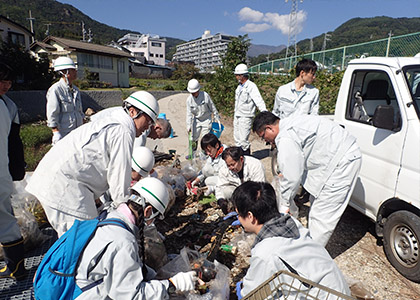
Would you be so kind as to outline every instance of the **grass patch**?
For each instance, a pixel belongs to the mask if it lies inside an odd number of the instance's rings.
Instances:
[[[45,122],[40,123],[26,124],[22,126],[20,134],[23,143],[24,149],[24,153],[25,161],[27,164],[27,171],[33,171],[36,167],[45,154],[50,150],[51,146],[51,140],[52,136],[51,129],[47,127]]]

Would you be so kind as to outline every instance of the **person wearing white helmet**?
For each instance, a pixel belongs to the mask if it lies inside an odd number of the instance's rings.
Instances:
[[[143,178],[147,177],[154,173],[153,169],[155,162],[155,158],[153,152],[146,147],[142,146],[141,147],[137,147],[133,149],[132,160],[132,176],[131,174],[132,181],[138,181]]]
[[[186,102],[187,111],[186,116],[186,126],[188,134],[192,134],[193,146],[193,151],[197,150],[197,141],[203,136],[211,131],[212,123],[212,113],[216,122],[220,123],[220,119],[219,114],[216,108],[209,95],[205,92],[200,90],[201,87],[197,79],[191,79],[188,83],[187,89],[190,94]]]
[[[107,226],[99,227],[87,245],[81,257],[75,277],[77,285],[84,291],[76,299],[169,299],[169,290],[187,291],[194,289],[197,277],[194,271],[179,273],[166,280],[154,280],[156,274],[154,270],[145,265],[144,254],[145,247],[141,238],[139,244],[136,236],[142,237],[146,226],[150,225],[156,217],[163,217],[169,198],[167,190],[163,182],[155,178],[146,178],[141,180],[132,187],[130,197],[116,208],[109,211],[107,218],[115,218],[124,222],[128,229],[118,226]]]
[[[242,63],[237,65],[234,72],[236,79],[239,83],[235,93],[234,127],[234,138],[236,146],[241,147],[243,150],[245,155],[251,155],[250,143],[248,139],[251,131],[253,118],[254,118],[257,106],[260,111],[267,111],[266,106],[257,86],[249,78],[248,69],[245,64]]]
[[[52,144],[55,145],[61,138],[65,136],[71,131],[83,124],[84,115],[82,105],[81,95],[79,89],[72,84],[77,78],[77,69],[72,59],[68,57],[58,57],[54,62],[54,71],[59,73],[60,76],[60,80],[51,86],[47,92],[46,98],[47,98],[46,114],[47,118],[47,124],[52,130],[53,135],[52,140]]]
[[[114,204],[123,203],[128,195],[131,179],[131,161],[134,139],[139,136],[153,124],[159,112],[158,102],[151,94],[144,91],[132,93],[124,102],[124,107],[116,109],[99,120],[85,124],[74,130],[53,147],[43,158],[35,170],[26,188],[28,192],[36,196],[42,205],[50,223],[60,236],[71,227],[75,219],[82,220],[95,218],[98,214],[95,201],[108,190]]]

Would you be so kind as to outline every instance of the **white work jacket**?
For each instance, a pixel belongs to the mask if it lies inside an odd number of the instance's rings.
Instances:
[[[10,98],[5,95],[2,95],[1,98],[3,98],[5,104],[9,112],[10,118],[12,123],[20,124],[18,109],[16,105]],[[0,100],[0,101],[4,102],[1,99]]]
[[[188,97],[186,101],[187,112],[186,115],[186,120],[187,130],[192,129],[193,124],[195,124],[195,121],[201,122],[212,119],[212,113],[214,116],[215,121],[219,121],[220,119],[218,112],[208,93],[203,91],[199,91],[198,97],[196,99],[191,93]]]
[[[239,84],[235,92],[235,108],[234,117],[254,117],[257,106],[261,112],[267,110],[265,103],[260,93],[258,88],[255,83],[254,83],[248,79],[243,85]]]
[[[121,108],[113,113],[110,117],[85,124],[73,131],[67,136],[58,142],[42,159],[32,176],[25,190],[36,196],[40,202],[68,214],[85,219],[97,215],[94,200],[98,198],[109,189],[111,197],[115,203],[126,202],[131,180],[131,163],[132,149],[136,132],[132,118]]]
[[[325,118],[319,116],[301,115],[295,115],[279,121],[279,132],[275,140],[278,151],[277,159],[279,170],[282,174],[282,178],[280,182],[280,204],[288,206],[293,199],[299,186],[301,183],[308,192],[316,198],[322,189],[340,160],[344,157],[350,148],[355,149],[352,146],[356,144],[356,139],[349,133],[339,125]],[[360,158],[360,152],[356,151],[354,159]]]
[[[82,125],[84,116],[81,97],[79,89],[73,85],[71,89],[62,77],[60,80],[51,86],[47,92],[47,105],[46,109],[47,123],[48,127],[57,127],[63,137],[76,128]]]
[[[302,91],[298,92],[296,89],[295,79],[293,81],[285,85],[279,87],[275,97],[274,107],[272,112],[281,119],[289,116],[293,114],[304,115],[318,115],[319,103],[319,90],[314,87],[315,86],[305,84]]]
[[[222,153],[220,155],[213,159],[212,157],[208,156],[200,174],[197,177],[200,181],[201,182],[206,178],[210,176],[217,176],[220,169],[222,165],[225,165],[225,162],[222,157]],[[222,145],[223,149],[226,149],[227,147],[226,145]]]
[[[244,296],[256,288],[275,273],[282,270],[291,272],[282,261],[280,257],[296,271],[299,276],[330,288],[345,294],[350,295],[349,288],[343,275],[333,260],[323,246],[313,241],[309,235],[309,231],[301,225],[299,221],[293,219],[299,230],[299,238],[272,237],[264,239],[252,248],[251,253],[250,266],[243,280],[243,287],[240,293]],[[292,284],[291,277],[284,275],[279,281],[287,284]],[[289,295],[293,299],[307,299],[303,291],[300,298],[298,295]],[[318,295],[314,295],[319,299],[325,299],[327,295],[322,292]],[[302,282],[294,280],[293,286],[298,287]],[[302,284],[299,289],[306,289]],[[297,289],[289,289],[293,292]]]
[[[119,226],[109,225],[98,228],[94,236],[87,246],[84,252],[77,271],[76,280],[77,285],[82,288],[99,280],[103,280],[101,283],[86,291],[76,298],[77,300],[90,299],[153,299],[160,300],[169,298],[167,291],[169,284],[168,280],[153,280],[143,277],[142,269],[143,263],[139,257],[137,240],[135,236],[126,229]],[[134,232],[138,231],[137,227],[130,222],[127,217],[117,211],[110,212],[107,218],[117,218],[125,222],[130,229]]]
[[[264,182],[266,181],[264,168],[261,161],[251,156],[246,156],[245,154],[243,165],[243,179],[241,180],[237,173],[230,171],[225,163],[220,167],[218,175],[218,182],[215,189],[215,195],[217,199],[223,198],[223,189],[228,186],[232,186],[237,187],[243,183],[247,181]]]

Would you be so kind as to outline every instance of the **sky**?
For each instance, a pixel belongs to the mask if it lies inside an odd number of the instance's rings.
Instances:
[[[72,5],[96,21],[121,29],[125,29],[167,37],[177,38],[188,41],[201,37],[205,30],[209,30],[213,34],[219,33],[237,36],[247,34],[253,44],[262,44],[275,46],[287,45],[288,41],[290,13],[292,8],[292,0],[222,0],[119,0],[57,0],[60,2]],[[386,16],[395,18],[404,17],[420,17],[420,0],[297,0],[296,24],[294,28],[297,35],[297,41],[314,37],[335,29],[345,22],[356,17],[367,18],[365,17]]]

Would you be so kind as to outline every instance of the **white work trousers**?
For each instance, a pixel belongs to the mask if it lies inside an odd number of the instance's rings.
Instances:
[[[13,211],[11,204],[11,199],[12,183],[8,181],[0,190],[0,243],[6,243],[14,241],[21,237],[21,233],[15,217]],[[5,185],[10,186],[10,189],[5,189]]]
[[[211,131],[212,122],[211,119],[207,119],[203,121],[200,121],[196,119],[193,120],[192,129],[192,135],[193,141],[197,141],[201,140],[202,136],[203,136]]]
[[[360,157],[354,160],[349,160],[345,155],[335,169],[325,184],[318,197],[316,198],[310,196],[311,204],[309,215],[308,228],[312,239],[325,247],[327,244],[334,230],[346,208],[350,199],[353,190],[361,167],[361,159]]]
[[[73,224],[76,219],[81,221],[95,218],[98,215],[92,215],[91,218],[84,219],[61,211],[47,205],[43,204],[43,208],[48,220],[50,224],[57,233],[59,239],[67,230],[69,230],[72,226]]]
[[[251,131],[253,119],[253,117],[234,117],[234,137],[235,143],[237,147],[241,147],[245,152],[250,146],[249,137]]]

